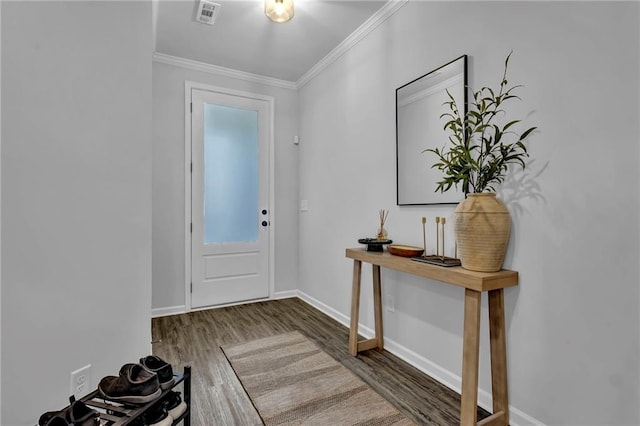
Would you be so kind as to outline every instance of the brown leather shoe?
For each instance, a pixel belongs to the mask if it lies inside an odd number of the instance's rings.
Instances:
[[[152,372],[155,372],[158,376],[159,381],[161,389],[164,390],[171,388],[173,386],[174,382],[173,372],[171,364],[168,363],[157,356],[151,355],[140,359],[140,363],[147,369]]]
[[[157,374],[149,371],[140,364],[125,364],[121,369],[118,377],[114,376],[108,376],[103,378],[98,385],[98,392],[105,398],[113,401],[136,404],[143,404],[152,401],[161,395],[161,391]]]

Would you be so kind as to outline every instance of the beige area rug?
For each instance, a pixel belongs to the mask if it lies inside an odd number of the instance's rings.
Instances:
[[[266,425],[321,425],[326,426],[349,425],[364,425],[377,426],[414,424],[360,379],[298,332],[292,332],[236,345],[226,346],[222,349],[258,412]]]

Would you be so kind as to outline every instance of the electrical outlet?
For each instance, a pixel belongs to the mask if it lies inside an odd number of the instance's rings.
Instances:
[[[80,399],[82,397],[88,394],[91,390],[91,363],[79,369],[71,372],[70,381],[70,394],[75,396],[76,399]]]
[[[385,297],[385,306],[387,311],[390,312],[395,312],[395,303],[394,296],[390,294],[386,294]]]

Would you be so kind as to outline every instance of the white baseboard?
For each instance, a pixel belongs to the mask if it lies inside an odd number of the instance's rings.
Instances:
[[[170,307],[156,308],[152,309],[152,318],[174,315],[179,314],[187,313],[188,311],[185,305],[179,305]],[[283,291],[274,293],[272,297],[268,299],[257,300],[257,301],[272,300],[284,299],[289,298],[298,297],[298,290],[291,290],[289,291]],[[247,302],[234,303],[222,305],[211,307],[207,307],[200,309],[193,309],[193,311],[223,307],[256,302],[254,301]]]
[[[298,297],[302,300],[334,319],[347,327],[351,326],[350,325],[350,316],[345,315],[338,311],[303,292],[298,290]],[[374,334],[373,330],[367,327],[360,324],[358,330],[360,334],[368,338],[372,338]]]
[[[156,308],[152,309],[152,318],[167,316],[171,315],[182,314],[187,312],[185,305],[176,306],[161,308]]]
[[[296,290],[291,290],[287,291],[276,292],[272,295],[271,299],[274,300],[298,297],[298,291]]]
[[[396,356],[459,394],[461,390],[461,377],[454,373],[405,347],[389,338],[385,337],[385,349]],[[350,318],[346,315],[301,291],[298,291],[299,298],[347,327],[350,327]],[[510,426],[545,426],[543,423],[510,405]],[[491,393],[479,388],[478,395],[478,405],[488,411],[492,413],[492,398]],[[359,333],[366,338],[372,338],[374,335],[374,330],[359,323],[358,330]]]

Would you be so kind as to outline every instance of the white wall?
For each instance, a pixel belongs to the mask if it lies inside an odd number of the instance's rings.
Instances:
[[[472,2],[409,2],[387,21],[300,90],[301,175],[300,198],[309,200],[309,211],[300,214],[300,291],[344,315],[349,315],[351,264],[344,256],[344,247],[357,246],[357,238],[374,235],[378,209],[389,208],[389,237],[399,243],[421,245],[420,217],[450,216],[454,206],[395,207],[395,88],[465,53],[470,56],[469,83],[473,87],[499,84],[504,58],[513,49],[509,80],[526,85],[520,93],[524,101],[509,111],[541,130],[530,139],[531,162],[526,172],[515,173],[500,193],[512,212],[513,230],[505,267],[520,271],[520,286],[506,290],[510,400],[514,408],[511,424],[531,424],[536,419],[550,425],[638,425],[639,390],[639,153],[638,140],[639,22],[638,3]],[[385,312],[385,336],[414,354],[455,387],[461,368],[462,292],[456,288],[390,271],[382,272],[384,293],[395,296],[396,313]],[[490,387],[486,312],[484,308],[480,382],[485,400]],[[371,292],[364,292],[363,311],[371,312]],[[362,320],[370,328],[374,323],[370,312]],[[364,268],[363,282],[371,281],[370,268]]]
[[[102,376],[117,373],[121,365],[150,353],[151,277],[151,4],[147,2],[2,2],[2,373],[2,425],[33,425],[43,412],[63,407],[68,401],[70,372],[89,363],[93,365],[91,387],[95,387]]]
[[[185,300],[185,130],[184,118],[185,80],[242,91],[275,97],[275,190],[275,204],[272,209],[275,238],[275,293],[295,290],[297,286],[297,243],[298,147],[293,144],[293,138],[297,133],[297,94],[294,90],[197,71],[154,61],[153,66],[153,301],[154,315],[184,310]]]

